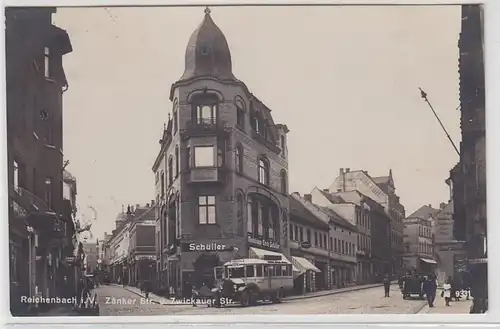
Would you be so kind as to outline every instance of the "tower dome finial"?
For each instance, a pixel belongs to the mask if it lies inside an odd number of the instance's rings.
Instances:
[[[211,11],[209,7],[210,6],[206,6],[205,11],[204,9],[205,14],[210,15]]]

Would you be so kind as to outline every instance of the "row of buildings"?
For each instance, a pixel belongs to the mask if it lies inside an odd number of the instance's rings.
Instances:
[[[63,94],[69,89],[62,63],[62,57],[73,51],[67,32],[51,23],[55,8],[6,8],[6,72],[8,175],[9,219],[9,259],[12,314],[17,315],[37,310],[37,305],[21,304],[21,296],[73,296],[76,292],[76,285],[82,273],[84,254],[79,234],[83,230],[76,219],[76,202],[77,188],[76,179],[65,169],[69,162],[64,160],[63,145]]]
[[[139,284],[144,279],[155,282],[155,287],[168,293],[190,291],[192,285],[213,283],[213,268],[234,258],[276,256],[293,263],[296,269],[296,291],[303,292],[381,281],[385,275],[394,277],[413,267],[421,271],[436,271],[438,264],[435,246],[435,233],[450,223],[439,219],[448,216],[449,208],[436,209],[426,206],[407,217],[397,194],[391,169],[386,176],[372,176],[367,171],[342,168],[327,189],[314,188],[309,194],[289,193],[289,183],[287,135],[289,131],[286,125],[274,122],[270,109],[250,91],[246,85],[233,74],[231,55],[225,36],[215,24],[207,8],[203,21],[191,36],[186,50],[184,74],[171,87],[172,114],[159,141],[159,151],[152,168],[155,176],[155,200],[145,208],[150,209],[147,221],[151,226],[142,242],[132,236],[133,227],[144,221],[133,209],[119,215],[114,233],[105,240],[110,253],[103,262],[112,268],[112,278]],[[148,270],[139,271],[131,264],[139,257],[133,253],[147,248]],[[442,276],[452,275],[453,270],[448,267],[441,269]],[[454,243],[452,235],[441,238],[443,243]]]

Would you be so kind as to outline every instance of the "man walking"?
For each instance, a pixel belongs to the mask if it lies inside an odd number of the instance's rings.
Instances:
[[[385,293],[385,297],[391,297],[389,296],[390,290],[390,280],[388,275],[386,275],[383,280],[384,289]]]

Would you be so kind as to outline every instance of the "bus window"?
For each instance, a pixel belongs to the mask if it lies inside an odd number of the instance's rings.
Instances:
[[[263,275],[263,270],[262,265],[256,265],[256,277],[262,277]]]
[[[230,267],[229,270],[229,278],[243,278],[245,277],[244,268],[243,266],[239,267]]]
[[[247,265],[246,268],[246,277],[255,277],[255,275],[254,266],[252,265]]]

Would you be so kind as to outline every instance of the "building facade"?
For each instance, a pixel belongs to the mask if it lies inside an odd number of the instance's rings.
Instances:
[[[486,190],[485,94],[485,88],[483,7],[479,5],[462,5],[461,31],[458,44],[460,53],[459,62],[460,86],[459,85],[462,139],[460,146],[460,160],[458,168],[452,171],[452,178],[454,189],[462,189],[464,194],[454,193],[454,201],[455,239],[466,242],[467,253],[473,278],[472,282],[471,293],[474,297],[474,312],[486,309],[487,291],[486,238],[487,234]]]
[[[403,255],[404,266],[405,270],[415,269],[417,272],[426,274],[429,273],[435,274],[437,262],[434,255],[434,239],[433,235],[434,217],[439,211],[430,205],[426,205],[419,208],[404,220],[404,245],[405,251]]]
[[[109,248],[109,259],[108,264],[110,280],[117,283],[128,284],[129,282],[128,260],[129,246],[130,239],[129,238],[129,226],[130,224],[128,220],[133,212],[133,207],[127,206],[127,212],[123,212],[119,213],[115,221],[115,229],[113,230],[112,235],[107,244],[107,248]]]
[[[351,191],[331,193],[328,189],[322,190],[315,187],[311,193],[316,203],[333,210],[348,220],[351,224],[356,226],[357,237],[356,238],[356,256],[357,260],[356,281],[359,284],[365,284],[373,281],[373,274],[372,253],[371,220],[370,209],[363,200],[363,195],[356,191]]]
[[[438,282],[443,283],[445,279],[450,277],[457,283],[468,279],[464,273],[466,269],[466,263],[465,242],[455,240],[453,236],[453,228],[454,224],[453,219],[453,202],[449,201],[446,205],[445,203],[440,204],[440,209],[434,217],[434,225],[433,229],[434,239],[434,255],[437,262],[437,272]]]
[[[154,202],[141,207],[140,204],[136,206],[135,211],[130,219],[129,234],[128,268],[130,281],[129,283],[138,286],[145,281],[154,282],[156,277],[156,265],[155,242],[155,207]]]
[[[323,268],[326,268],[328,288],[338,288],[356,284],[357,259],[356,258],[357,238],[356,225],[352,223],[341,215],[329,208],[318,205],[311,194],[307,194],[303,197],[293,192],[292,196],[301,202],[306,209],[318,218],[329,225],[329,233],[327,240],[329,247],[327,246],[329,261]]]
[[[236,257],[247,257],[251,254],[260,258],[266,251],[282,254],[284,259],[289,256],[288,239],[288,163],[286,145],[287,126],[274,123],[270,111],[232,72],[231,54],[225,37],[212,19],[208,8],[202,22],[192,35],[188,43],[185,60],[185,71],[181,78],[172,85],[170,99],[173,105],[172,115],[160,142],[161,148],[152,170],[159,177],[157,187],[159,234],[159,254],[160,285],[178,293],[190,291],[190,285],[198,285],[202,282],[213,284],[213,268]],[[208,245],[215,245],[217,250],[209,250]]]
[[[64,210],[63,190],[62,96],[67,89],[67,83],[62,64],[62,56],[73,51],[67,32],[52,24],[52,15],[57,9],[46,7],[44,8],[7,8],[5,12],[6,20],[6,59],[8,176],[9,198],[9,232],[11,299],[15,304],[18,293],[29,297],[34,295],[53,296],[64,294],[62,285],[57,285],[58,280],[64,280],[63,270],[58,264],[65,259],[67,250],[73,250],[69,245],[73,221]]]
[[[335,192],[357,191],[382,205],[389,216],[391,220],[391,233],[390,238],[391,244],[392,266],[392,274],[396,275],[401,273],[403,268],[403,220],[405,217],[405,209],[395,191],[396,190],[392,174],[392,170],[389,170],[388,176],[371,177],[367,171],[361,170],[350,171],[350,168],[340,168],[339,175],[329,189],[330,191]]]
[[[290,247],[291,260],[294,265],[299,271],[294,274],[294,292],[300,294],[330,288],[328,272],[329,258],[330,254],[328,240],[330,227],[328,223],[318,218],[304,206],[300,197],[296,194],[292,194],[289,201],[290,207],[290,223],[289,227]]]
[[[98,261],[99,257],[98,243],[96,242],[87,242],[87,241],[83,243],[83,248],[85,255],[85,259],[84,263],[85,269],[85,274],[89,275],[94,274],[97,268]]]

